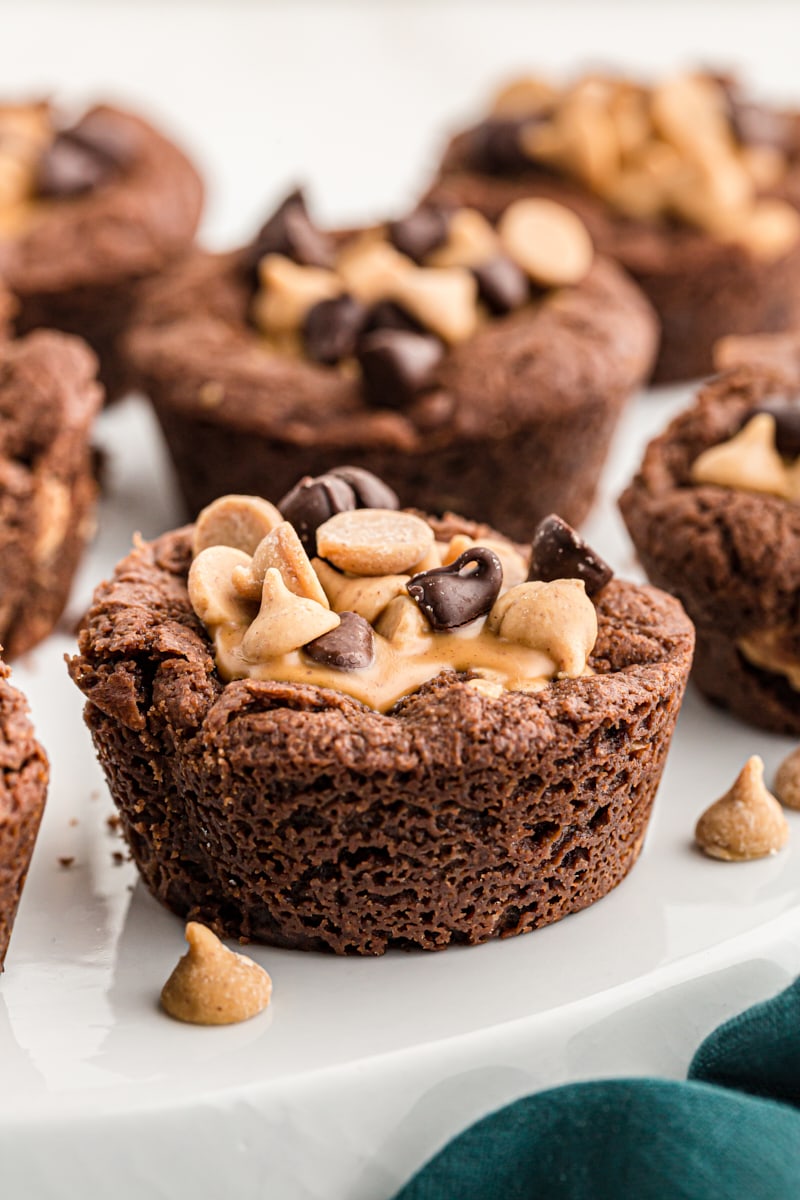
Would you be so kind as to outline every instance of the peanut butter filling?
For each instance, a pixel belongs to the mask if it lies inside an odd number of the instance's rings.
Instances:
[[[760,412],[750,418],[740,431],[726,441],[713,446],[700,454],[691,467],[691,481],[696,484],[712,484],[722,487],[771,495],[793,502],[800,502],[800,457],[779,454],[776,435],[777,425],[775,417],[768,412]]]
[[[800,692],[800,660],[789,652],[786,647],[788,630],[784,629],[768,629],[737,640],[737,648],[746,660],[759,669],[783,676],[794,690]]]
[[[413,514],[390,509],[363,508],[335,513],[310,534],[301,521],[299,528],[327,558],[309,558],[297,532],[287,520],[273,528],[255,545],[265,502],[249,497],[222,497],[200,515],[193,542],[201,548],[192,562],[188,583],[190,601],[213,641],[218,671],[227,680],[246,678],[308,684],[339,691],[382,713],[444,672],[470,674],[469,686],[486,696],[541,689],[551,680],[592,674],[587,662],[597,636],[597,616],[582,579],[526,580],[528,565],[513,545],[489,539],[490,546],[458,535],[448,543],[435,541],[430,525]]]

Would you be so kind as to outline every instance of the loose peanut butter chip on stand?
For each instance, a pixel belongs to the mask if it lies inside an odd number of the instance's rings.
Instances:
[[[386,509],[361,509],[336,514],[318,528],[316,532],[318,554],[341,570],[355,575],[376,576],[405,573],[416,566],[425,557],[434,540],[433,532],[426,522],[412,514]]]
[[[800,810],[800,746],[781,763],[776,774],[774,787],[777,798],[785,807],[795,810]]]
[[[786,845],[789,837],[789,827],[780,805],[764,784],[764,764],[759,756],[752,756],[746,763],[730,790],[704,812],[697,823],[695,838],[700,849],[709,856],[728,861],[747,861],[775,854]]]
[[[201,511],[195,524],[193,536],[193,553],[196,557],[201,551],[211,546],[231,546],[252,555],[263,538],[282,522],[283,518],[276,507],[261,497],[231,494],[218,498]]]
[[[247,1020],[263,1011],[271,1000],[272,982],[268,973],[250,958],[227,949],[211,930],[196,921],[186,925],[185,936],[190,949],[179,961],[161,992],[161,1003],[168,1015],[183,1022],[205,1025],[225,1025]]]
[[[498,225],[499,236],[507,252],[527,273],[534,282],[546,287],[557,287],[577,284],[585,277],[591,266],[594,252],[591,238],[579,217],[561,205],[546,199],[524,199],[511,204],[502,216]]]

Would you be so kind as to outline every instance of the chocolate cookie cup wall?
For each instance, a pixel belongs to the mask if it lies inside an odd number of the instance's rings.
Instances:
[[[655,351],[656,325],[648,303],[612,262],[597,261],[581,285],[550,293],[539,304],[492,321],[444,356],[435,387],[402,412],[368,406],[356,380],[307,361],[265,353],[258,334],[246,324],[249,296],[240,257],[196,255],[143,296],[142,317],[150,322],[134,330],[126,343],[163,428],[191,515],[219,495],[231,492],[262,494],[276,501],[304,471],[317,475],[344,461],[376,472],[408,503],[432,512],[455,510],[478,517],[520,539],[529,539],[536,522],[554,509],[573,525],[581,522],[591,506],[612,433],[623,404],[648,371]]]
[[[513,201],[532,196],[550,198],[576,211],[586,225],[599,252],[617,260],[637,282],[656,310],[661,324],[661,340],[653,374],[654,382],[668,382],[699,377],[711,371],[713,343],[725,335],[788,330],[800,325],[800,246],[773,262],[760,261],[740,247],[724,243],[699,230],[680,226],[661,226],[621,215],[603,200],[565,178],[531,167],[510,178],[480,173],[469,166],[467,152],[468,134],[460,134],[452,140],[443,158],[439,175],[424,199],[449,207],[469,205],[495,220]],[[800,209],[800,153],[780,194]]]
[[[793,382],[776,362],[773,371],[763,366],[731,370],[704,387],[692,408],[678,416],[647,448],[640,470],[620,499],[620,508],[650,581],[679,597],[697,627],[697,648],[692,679],[708,698],[749,723],[776,732],[800,735],[800,696],[784,676],[757,668],[741,656],[736,641],[763,630],[778,627],[793,628],[800,639],[800,505],[773,496],[690,482],[690,466],[702,451],[731,437],[740,427],[746,413],[767,397],[800,385],[800,371]]]
[[[147,122],[128,112],[104,105],[92,108],[86,117],[102,122],[107,137],[124,147],[126,162],[118,176],[78,197],[51,201],[24,233],[0,241],[0,267],[20,304],[16,326],[20,334],[45,325],[82,336],[92,345],[101,362],[101,377],[110,399],[120,394],[136,382],[127,360],[120,356],[117,342],[133,311],[137,281],[158,273],[190,248],[202,210],[203,186],[196,169],[179,149]]]
[[[39,331],[19,340],[0,344],[0,640],[9,658],[24,653],[52,631],[65,606],[75,569],[94,527],[93,514],[97,490],[90,438],[92,424],[102,403],[102,389],[95,379],[96,358],[80,340],[55,332]]]
[[[0,662],[0,972],[3,966],[19,902],[25,883],[45,803],[48,779],[48,762],[44,751],[35,739],[24,696],[8,683],[8,668]]]
[[[688,675],[693,647],[693,628],[677,602],[653,589],[611,581],[598,598],[599,637],[591,663],[596,676],[552,683],[534,694],[510,693],[491,701],[468,687],[461,676],[442,675],[383,715],[333,691],[305,685],[239,680],[225,684],[216,671],[211,643],[189,604],[186,587],[192,530],[182,530],[136,548],[97,592],[69,670],[88,700],[85,715],[138,868],[153,895],[178,914],[207,923],[218,932],[286,947],[374,955],[392,948],[440,949],[524,932],[588,906],[620,882],[638,856]],[[432,523],[438,534],[482,532],[469,522]]]

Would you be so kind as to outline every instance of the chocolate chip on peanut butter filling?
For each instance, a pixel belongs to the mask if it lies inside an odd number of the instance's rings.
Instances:
[[[260,521],[271,522],[270,507],[256,497],[223,497],[199,515],[194,538],[195,553],[188,579],[189,599],[214,643],[218,670],[225,679],[250,678],[311,684],[340,691],[377,710],[388,712],[397,701],[445,671],[462,675],[467,686],[491,700],[513,691],[537,691],[553,680],[592,675],[588,663],[597,635],[597,617],[585,581],[596,591],[599,578],[607,581],[605,563],[566,526],[571,557],[561,577],[549,563],[550,579],[528,579],[529,564],[514,544],[492,536],[477,542],[460,533],[447,542],[437,541],[433,526],[415,513],[399,510],[393,492],[363,469],[343,467],[318,480],[304,479],[279,506],[285,520],[268,529],[256,547],[251,541]],[[337,495],[331,481],[351,489]]]
[[[412,215],[384,226],[332,239],[313,226],[301,192],[292,192],[269,219],[245,256],[246,269],[255,271],[258,287],[250,310],[254,324],[264,336],[264,350],[303,355],[312,362],[358,375],[366,403],[379,407],[406,408],[419,394],[437,388],[440,365],[448,350],[471,338],[484,322],[504,316],[540,298],[545,290],[579,284],[591,267],[594,248],[579,217],[552,201],[525,198],[508,207],[496,229],[480,212],[466,207],[446,212],[435,205],[422,205]]]

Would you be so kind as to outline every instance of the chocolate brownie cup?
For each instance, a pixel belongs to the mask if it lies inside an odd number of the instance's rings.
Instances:
[[[608,443],[623,404],[650,369],[657,331],[649,305],[614,263],[593,257],[588,235],[572,213],[554,204],[531,201],[510,208],[496,229],[474,211],[419,211],[386,227],[331,237],[313,226],[300,193],[292,193],[246,249],[219,257],[197,253],[147,290],[128,348],[159,416],[191,514],[223,493],[265,493],[275,501],[302,472],[323,473],[342,459],[379,473],[400,494],[432,513],[455,509],[524,538],[539,518],[555,508],[574,524],[582,521],[592,502]]]
[[[20,692],[8,683],[8,667],[0,661],[0,973],[3,967],[16,914],[28,871],[46,799],[49,769],[46,754],[35,738],[25,699]]]
[[[617,76],[591,75],[561,88],[533,78],[516,81],[499,92],[488,120],[452,139],[427,200],[444,206],[471,205],[494,219],[520,197],[545,196],[571,207],[584,220],[600,253],[613,257],[628,270],[652,302],[662,323],[662,340],[653,378],[661,382],[708,374],[712,364],[712,344],[724,335],[789,329],[800,324],[800,115],[751,103],[733,78],[699,74],[676,77],[648,87]]]
[[[641,468],[619,503],[648,578],[679,597],[697,626],[697,649],[693,678],[704,694],[748,723],[777,732],[800,735],[800,338],[794,335],[794,372],[786,338],[781,339],[769,366],[768,341],[754,356],[755,366],[732,368],[704,387],[691,408],[676,418],[648,447]]]
[[[523,933],[585,908],[620,882],[639,854],[690,667],[694,630],[678,602],[654,589],[620,582],[566,524],[551,515],[537,529],[531,555],[491,530],[450,514],[440,519],[397,508],[386,486],[351,467],[296,486],[277,509],[255,497],[229,496],[215,502],[189,527],[137,546],[96,593],[69,670],[88,700],[84,714],[139,870],[153,895],[173,911],[225,934],[292,948],[375,955],[392,948],[437,949]]]
[[[39,327],[52,327],[84,337],[96,351],[109,398],[118,395],[133,383],[129,365],[119,355],[117,341],[130,316],[138,280],[157,273],[186,251],[193,240],[202,207],[202,184],[194,167],[175,145],[140,117],[103,104],[92,108],[68,127],[48,103],[0,105],[0,268],[19,303],[17,329],[20,334]]]
[[[92,423],[102,403],[102,388],[95,379],[96,358],[81,340],[57,332],[38,331],[18,340],[0,343],[0,639],[9,657],[25,652],[52,631],[66,603],[74,571],[92,530],[96,488],[90,437]]]

